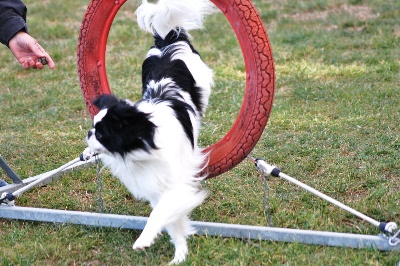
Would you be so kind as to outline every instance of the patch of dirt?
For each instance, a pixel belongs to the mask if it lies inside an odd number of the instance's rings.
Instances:
[[[342,5],[342,10],[351,14],[357,18],[357,19],[365,21],[377,18],[381,14],[377,13],[373,13],[370,7],[366,6],[359,5],[353,6],[344,5],[343,7]]]
[[[339,14],[344,12],[348,13],[354,17],[359,20],[369,20],[377,18],[379,15],[379,13],[373,13],[372,9],[368,6],[362,5],[341,5],[343,6],[333,7],[333,8],[321,11],[315,11],[299,13],[289,16],[293,19],[299,21],[306,21],[326,18],[330,14]]]
[[[394,28],[394,36],[399,37],[400,37],[400,25],[395,25]]]
[[[320,19],[325,19],[328,15],[331,12],[327,10],[323,10],[325,11],[312,11],[312,12],[296,13],[296,14],[289,16],[293,19],[299,21],[306,21]]]

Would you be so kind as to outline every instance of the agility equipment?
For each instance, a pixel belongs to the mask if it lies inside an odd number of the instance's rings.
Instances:
[[[250,0],[213,0],[212,2],[221,10],[231,24],[241,47],[246,69],[246,85],[243,102],[237,119],[227,134],[218,142],[208,147],[203,151],[210,154],[208,165],[204,172],[209,178],[214,177],[229,170],[245,159],[256,144],[261,136],[266,125],[271,111],[275,85],[275,73],[272,52],[268,36],[261,19],[253,4]],[[95,98],[103,94],[110,94],[111,90],[107,79],[105,54],[108,35],[114,19],[118,11],[127,0],[92,0],[87,9],[81,26],[77,56],[78,60],[78,71],[81,88],[88,110],[92,117],[99,111],[92,103]]]
[[[372,248],[387,251],[400,251],[400,229],[396,232],[397,224],[393,222],[379,222],[349,207],[289,176],[283,173],[277,168],[260,159],[251,159],[260,171],[264,174],[282,178],[297,185],[302,188],[324,199],[370,223],[378,227],[381,232],[381,234],[375,236],[371,235],[367,235],[308,230],[304,230],[258,226],[203,222],[191,222],[198,234],[204,235],[245,239],[266,240],[332,246],[336,246],[354,248]],[[12,193],[8,192],[2,192],[0,199],[0,218],[57,223],[63,223],[92,226],[109,227],[142,230],[147,222],[147,217],[132,216],[98,213],[23,207],[14,206],[14,200],[24,192],[36,185],[46,183],[64,173],[85,165],[93,164],[97,159],[95,156],[88,158],[82,155],[62,166],[50,172],[34,177],[35,181],[23,188]],[[1,187],[0,192],[4,191],[4,187]]]

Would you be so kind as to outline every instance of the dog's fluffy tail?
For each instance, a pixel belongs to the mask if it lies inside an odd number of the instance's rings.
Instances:
[[[142,4],[136,11],[137,21],[140,28],[153,34],[156,32],[163,40],[167,34],[172,30],[183,29],[187,31],[195,29],[201,29],[203,26],[203,21],[206,15],[213,13],[215,10],[210,0],[160,0],[155,4],[150,3],[144,0]]]

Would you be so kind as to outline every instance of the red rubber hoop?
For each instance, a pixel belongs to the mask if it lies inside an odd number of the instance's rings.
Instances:
[[[260,138],[267,123],[271,111],[275,86],[275,73],[272,52],[267,33],[259,16],[251,0],[212,0],[215,5],[222,11],[230,23],[240,44],[246,68],[246,87],[243,103],[236,121],[228,133],[218,142],[208,147],[204,151],[210,153],[209,163],[204,172],[211,178],[228,171],[239,163],[249,154]],[[92,105],[92,101],[98,96],[111,93],[107,78],[105,63],[105,55],[107,40],[110,28],[117,12],[127,0],[92,0],[88,7],[82,22],[79,38],[79,42],[77,54],[78,64],[78,71],[81,88],[88,110],[92,117],[99,111]]]

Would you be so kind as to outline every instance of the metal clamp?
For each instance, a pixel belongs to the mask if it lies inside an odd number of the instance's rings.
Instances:
[[[389,237],[389,245],[392,246],[396,246],[396,245],[400,244],[400,228],[394,235]]]

